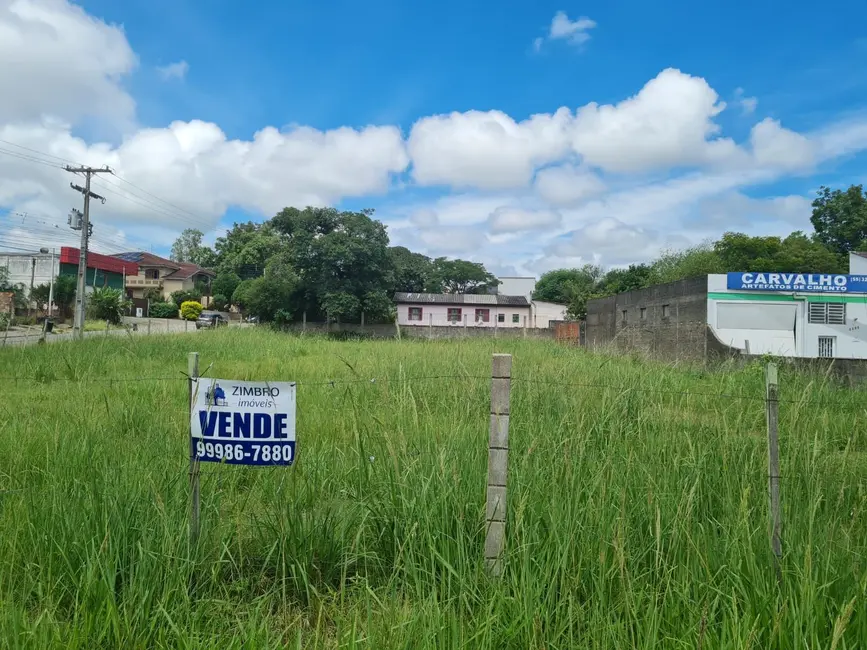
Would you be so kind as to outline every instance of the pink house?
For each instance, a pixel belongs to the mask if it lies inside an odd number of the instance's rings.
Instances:
[[[447,294],[397,293],[394,300],[397,305],[397,318],[400,326],[435,326],[511,328],[533,327],[531,316],[531,307],[526,297],[482,294]]]

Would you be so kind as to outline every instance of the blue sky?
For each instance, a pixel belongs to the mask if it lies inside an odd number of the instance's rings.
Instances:
[[[372,206],[389,226],[393,241],[433,255],[472,257],[500,272],[540,273],[550,268],[593,261],[612,266],[645,259],[668,247],[685,246],[734,228],[753,233],[784,234],[809,227],[809,202],[818,185],[862,183],[867,142],[867,33],[864,3],[833,1],[821,5],[730,2],[713,7],[689,2],[539,3],[326,2],[132,1],[0,0],[0,68],[18,72],[0,80],[19,99],[0,109],[0,139],[65,158],[112,165],[132,186],[107,186],[109,204],[94,216],[107,246],[145,247],[164,252],[180,228],[199,224],[211,240],[235,219],[262,219],[283,205],[330,204],[350,208]],[[0,207],[52,219],[68,211],[67,178],[45,167],[0,154],[0,166],[14,165],[0,185]]]

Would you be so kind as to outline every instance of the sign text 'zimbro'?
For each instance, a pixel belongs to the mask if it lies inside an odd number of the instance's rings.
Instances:
[[[792,292],[827,293],[860,293],[867,292],[867,276],[861,275],[821,274],[731,272],[727,274],[727,289],[733,290],[777,291]]]
[[[192,453],[199,461],[249,465],[291,465],[295,457],[296,384],[289,382],[249,382],[206,378],[195,382],[190,419]]]

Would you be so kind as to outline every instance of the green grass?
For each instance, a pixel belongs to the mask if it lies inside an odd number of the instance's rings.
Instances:
[[[587,354],[578,349],[529,340],[339,342],[271,333],[257,328],[190,335],[88,339],[80,343],[0,350],[0,375],[29,378],[4,381],[0,408],[0,637],[3,647],[114,648],[677,648],[867,648],[867,428],[864,391],[835,388],[825,377],[781,372],[781,444],[783,524],[782,584],[776,582],[768,538],[765,408],[760,400],[719,397],[716,393],[762,397],[761,366],[711,372]],[[298,462],[293,468],[242,468],[202,464],[202,537],[194,551],[189,546],[186,354],[194,349],[210,376],[243,379],[298,380]],[[508,536],[504,578],[489,580],[482,559],[491,352],[514,354]],[[171,380],[106,381],[144,377]]]

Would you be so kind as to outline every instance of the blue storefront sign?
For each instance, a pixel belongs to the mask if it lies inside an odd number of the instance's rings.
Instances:
[[[817,274],[777,273],[729,272],[727,276],[727,289],[734,290],[827,293],[867,293],[867,275]]]

